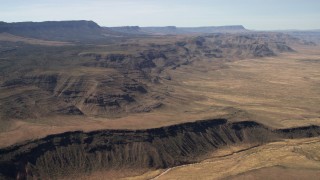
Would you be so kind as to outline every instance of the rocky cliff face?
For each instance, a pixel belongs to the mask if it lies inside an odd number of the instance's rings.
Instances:
[[[250,121],[232,123],[222,119],[210,120],[182,124],[153,129],[131,131],[127,130],[108,130],[89,132],[69,132],[55,135],[51,135],[45,138],[19,144],[0,150],[0,173],[3,178],[31,179],[36,178],[44,179],[61,177],[75,174],[80,172],[87,173],[99,170],[103,170],[123,168],[165,168],[188,163],[192,163],[203,159],[206,154],[224,146],[238,144],[250,144],[254,146],[286,138],[297,138],[314,137],[320,135],[320,127],[315,126],[287,129],[274,130],[260,124]]]

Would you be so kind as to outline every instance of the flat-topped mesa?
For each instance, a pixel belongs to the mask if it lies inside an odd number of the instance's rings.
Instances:
[[[99,29],[100,27],[98,24],[92,21],[89,21],[81,20],[79,21],[54,21],[34,22],[17,22],[11,23],[1,22],[0,25],[0,32],[5,32],[9,30],[17,29],[21,30],[25,30],[34,29],[32,30],[43,29],[62,28],[82,28]]]
[[[210,33],[235,33],[250,32],[241,25],[230,25],[228,26],[214,26],[194,27],[186,27],[166,26],[153,26],[147,27],[131,26],[111,27],[110,28],[111,30],[123,33],[134,34],[144,34],[169,35],[184,34],[205,33],[209,34]]]
[[[145,33],[141,31],[143,30],[138,26],[122,26],[118,27],[109,27],[109,29],[112,29],[110,30],[123,33],[132,34],[141,34]]]
[[[176,34],[180,34],[180,30],[175,26],[162,26],[164,27],[158,26],[160,27],[140,27],[143,32],[153,34],[159,34],[168,35],[173,34],[171,35]]]
[[[80,20],[82,21],[56,21],[34,22],[28,22],[6,23],[0,23],[0,33],[9,33],[15,35],[24,37],[28,37],[46,40],[69,41],[91,40],[95,40],[99,39],[104,38],[103,33],[107,33],[111,30],[101,28],[96,22],[90,21]]]
[[[186,32],[197,33],[233,33],[250,32],[244,26],[240,25],[229,25],[227,26],[213,26],[195,27],[181,27],[180,29]]]
[[[229,122],[224,119],[214,119],[187,123],[158,128],[143,130],[100,130],[87,133],[80,131],[51,135],[41,139],[26,142],[19,144],[0,150],[0,177],[24,179],[29,178],[38,178],[42,179],[63,177],[76,174],[80,172],[89,173],[94,171],[124,168],[149,168],[154,169],[171,167],[183,164],[198,162],[206,158],[208,154],[224,146],[244,144],[252,147],[286,138],[298,138],[315,137],[320,135],[320,126],[311,126],[296,128],[275,130],[253,121],[233,122]]]

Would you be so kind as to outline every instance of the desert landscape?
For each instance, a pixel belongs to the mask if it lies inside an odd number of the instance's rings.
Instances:
[[[70,21],[19,22],[15,23],[0,22],[0,179],[318,179],[320,175],[320,30],[308,31],[288,30],[284,31],[264,31],[250,30],[241,25],[190,27],[162,26],[123,26],[109,27],[100,25],[93,21],[76,20]]]

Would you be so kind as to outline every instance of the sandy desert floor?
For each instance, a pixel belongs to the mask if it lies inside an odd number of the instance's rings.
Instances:
[[[318,179],[320,174],[320,155],[319,151],[320,147],[320,138],[312,138],[310,139],[287,140],[271,143],[261,146],[248,149],[244,149],[244,146],[230,147],[215,152],[212,157],[204,161],[194,164],[185,165],[163,170],[151,171],[139,176],[131,177],[126,179],[208,179],[289,179]]]

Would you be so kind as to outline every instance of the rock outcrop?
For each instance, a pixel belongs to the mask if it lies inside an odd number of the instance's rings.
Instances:
[[[10,179],[29,179],[36,178],[45,179],[56,178],[76,174],[80,172],[87,173],[100,170],[106,170],[124,168],[165,168],[190,163],[196,162],[205,158],[208,153],[225,146],[239,144],[245,144],[255,146],[274,141],[280,140],[286,138],[298,138],[315,137],[320,135],[320,126],[313,126],[285,129],[272,129],[258,123],[252,121],[236,122],[229,122],[223,119],[215,119],[182,124],[152,129],[131,131],[129,130],[104,130],[85,133],[80,131],[51,135],[41,139],[26,142],[19,144],[0,150],[0,174],[3,178]]]

